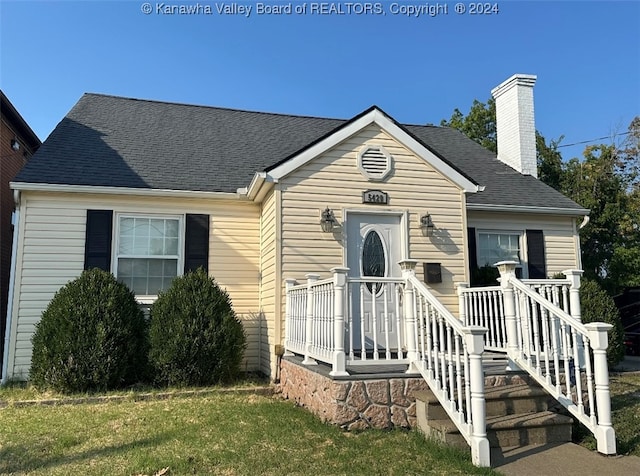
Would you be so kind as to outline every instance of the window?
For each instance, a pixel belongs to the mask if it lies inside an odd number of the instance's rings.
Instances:
[[[480,268],[487,265],[493,266],[496,263],[502,261],[516,261],[520,270],[522,266],[521,233],[509,232],[478,232],[478,248],[477,263]]]
[[[371,230],[367,234],[364,240],[362,251],[362,276],[384,277],[386,272],[386,258],[383,244],[379,234],[375,231]],[[374,286],[372,283],[367,283],[367,287],[371,293]],[[377,292],[381,285],[375,285]]]
[[[156,295],[159,291],[166,290],[178,274],[181,257],[181,221],[179,217],[162,216],[150,217],[146,216],[118,215],[115,267],[118,280],[124,283],[137,295]]]

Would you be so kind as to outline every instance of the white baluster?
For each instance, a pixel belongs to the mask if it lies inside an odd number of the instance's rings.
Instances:
[[[306,329],[305,336],[306,336],[305,343],[305,357],[302,363],[305,365],[317,365],[317,362],[310,356],[312,352],[314,342],[313,341],[313,333],[315,304],[314,293],[312,286],[319,278],[319,275],[315,274],[308,274],[305,276],[307,279],[307,300],[306,321],[305,325]]]

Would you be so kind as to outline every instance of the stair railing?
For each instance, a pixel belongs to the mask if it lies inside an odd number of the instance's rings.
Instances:
[[[464,326],[462,322],[451,314],[444,306],[415,275],[416,260],[405,260],[400,263],[405,281],[404,300],[408,353],[412,369],[419,371],[439,401],[470,446],[473,463],[478,466],[490,466],[490,449],[486,431],[486,412],[482,356],[484,348],[483,341],[487,328],[475,326]]]
[[[616,454],[615,434],[611,420],[609,381],[606,352],[608,344],[607,333],[613,326],[605,323],[595,323],[583,324],[580,320],[580,309],[579,292],[581,271],[565,272],[571,284],[564,299],[572,313],[570,314],[528,284],[517,279],[515,273],[516,262],[503,262],[495,264],[500,271],[504,305],[504,315],[507,337],[507,354],[513,368],[519,368],[526,371],[579,421],[587,427],[596,437],[598,451],[605,454]]]

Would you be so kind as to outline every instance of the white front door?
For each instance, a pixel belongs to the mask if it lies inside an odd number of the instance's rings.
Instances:
[[[395,350],[399,348],[400,327],[398,320],[398,300],[396,295],[397,285],[372,282],[367,282],[367,277],[380,278],[401,277],[399,262],[402,258],[402,250],[401,215],[373,214],[350,212],[347,216],[347,266],[349,270],[349,277],[361,281],[352,283],[349,288],[350,304],[350,315],[348,349],[359,350],[369,350],[378,349]]]

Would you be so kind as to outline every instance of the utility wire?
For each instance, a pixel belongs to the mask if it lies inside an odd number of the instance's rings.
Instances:
[[[627,131],[628,132],[619,133],[612,136],[606,136],[590,140],[587,140],[573,143],[569,144],[558,145],[557,148],[567,147],[584,144],[590,143],[598,141],[603,140],[614,138],[618,136],[622,136],[631,133]]]

